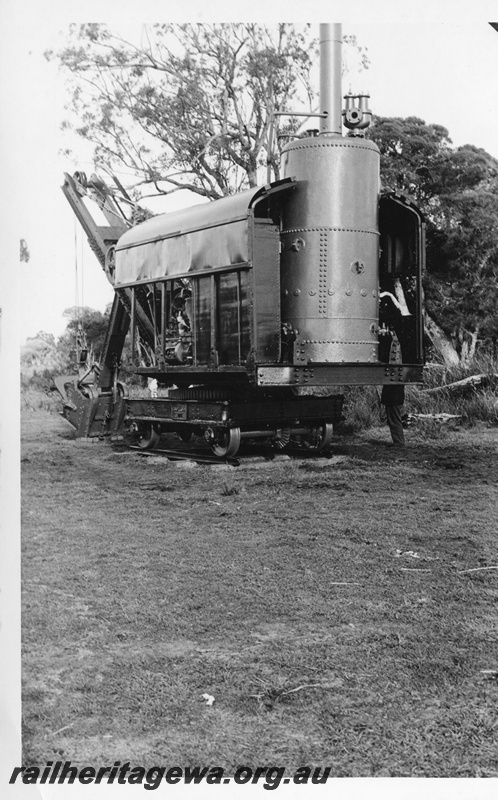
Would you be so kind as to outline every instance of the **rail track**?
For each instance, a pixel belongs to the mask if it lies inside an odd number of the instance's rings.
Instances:
[[[280,461],[284,455],[288,459],[310,460],[331,458],[333,454],[330,450],[317,452],[297,447],[288,447],[285,451],[256,447],[238,454],[237,457],[222,457],[212,454],[208,451],[171,448],[147,448],[134,444],[125,445],[125,449],[134,451],[143,456],[160,456],[172,461],[192,461],[199,464],[226,465],[237,467],[249,463],[256,458],[258,460],[263,459],[267,462]]]
[[[184,461],[193,461],[202,464],[227,464],[234,467],[240,465],[240,459],[236,458],[221,458],[207,453],[172,449],[157,448],[151,449],[145,449],[137,445],[130,445],[129,449],[136,451],[143,455],[158,455],[163,456],[169,460]]]

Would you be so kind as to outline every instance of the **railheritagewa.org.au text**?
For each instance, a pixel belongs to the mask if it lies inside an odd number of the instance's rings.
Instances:
[[[131,784],[140,785],[147,790],[157,789],[163,783],[171,785],[182,783],[187,784],[226,784],[251,785],[258,784],[268,790],[275,790],[282,784],[324,784],[330,776],[331,767],[301,767],[286,776],[286,768],[281,766],[253,767],[241,766],[232,774],[228,774],[223,768],[215,766],[193,767],[171,767],[157,766],[146,768],[126,762],[115,761],[113,765],[100,767],[88,766],[75,767],[70,761],[47,762],[44,767],[33,766],[15,767],[8,783],[39,784]]]

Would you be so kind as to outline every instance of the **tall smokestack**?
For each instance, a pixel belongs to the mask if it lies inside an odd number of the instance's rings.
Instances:
[[[320,114],[327,113],[326,117],[320,119],[320,133],[324,133],[338,135],[342,135],[342,89],[341,85],[342,61],[341,55],[342,37],[342,25],[337,23],[331,24],[320,24],[319,28],[320,48]]]

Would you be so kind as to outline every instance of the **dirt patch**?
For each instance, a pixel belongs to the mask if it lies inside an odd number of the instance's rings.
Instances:
[[[220,765],[231,771],[241,764],[330,765],[337,776],[397,775],[450,776],[498,775],[498,685],[482,671],[496,668],[498,570],[484,569],[496,565],[496,462],[498,430],[484,427],[458,431],[432,442],[410,429],[406,451],[390,450],[384,430],[334,441],[331,458],[262,460],[222,471],[203,465],[177,470],[159,457],[147,458],[102,444],[81,445],[66,422],[39,410],[24,418],[22,465],[24,763],[39,764],[62,757],[78,764],[134,760],[142,764]],[[202,693],[216,697],[213,707],[206,707]]]

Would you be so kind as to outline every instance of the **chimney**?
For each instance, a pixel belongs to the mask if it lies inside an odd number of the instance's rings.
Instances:
[[[342,90],[341,86],[342,68],[341,48],[342,44],[342,25],[338,23],[328,23],[319,25],[320,51],[320,113],[328,115],[320,120],[320,134],[333,135],[342,135]]]

